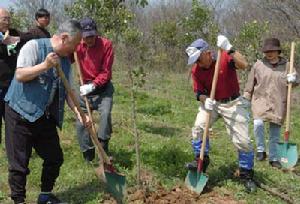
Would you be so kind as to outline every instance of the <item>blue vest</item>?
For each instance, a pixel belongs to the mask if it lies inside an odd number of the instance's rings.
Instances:
[[[64,110],[64,106],[66,95],[64,87],[61,79],[57,77],[55,68],[52,68],[42,73],[34,79],[30,81],[26,82],[19,82],[14,75],[14,77],[9,88],[4,100],[7,102],[10,107],[30,122],[34,122],[44,115],[46,110],[48,109],[49,105],[57,105],[53,109],[52,114],[55,120],[57,125],[61,128],[62,126]],[[37,39],[38,45],[38,60],[36,64],[42,63],[50,52],[53,52],[53,48],[51,44],[50,39],[45,38],[43,39]],[[69,74],[71,66],[68,57],[61,57],[60,61],[62,69],[66,76],[69,81]],[[58,90],[58,102],[55,104],[51,104],[53,100],[52,95]]]

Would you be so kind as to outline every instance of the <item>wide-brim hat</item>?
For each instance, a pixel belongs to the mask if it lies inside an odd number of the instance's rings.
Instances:
[[[274,51],[281,51],[280,42],[277,38],[269,38],[265,39],[262,49],[263,52]]]

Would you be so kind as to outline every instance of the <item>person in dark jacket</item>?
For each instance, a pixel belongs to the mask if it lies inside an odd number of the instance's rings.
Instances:
[[[34,39],[43,38],[50,38],[51,36],[47,29],[46,28],[50,23],[50,13],[46,9],[42,8],[35,13],[35,17],[36,23],[35,27],[31,28],[28,32],[32,34]]]
[[[18,52],[25,43],[32,38],[32,35],[28,33],[22,33],[15,29],[10,28],[11,20],[10,14],[5,8],[0,8],[0,131],[2,126],[2,117],[4,120],[4,97],[7,91],[15,71]],[[0,144],[1,142],[1,130],[0,132]]]

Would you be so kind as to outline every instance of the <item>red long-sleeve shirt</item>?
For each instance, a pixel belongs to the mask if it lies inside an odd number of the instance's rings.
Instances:
[[[220,68],[216,87],[215,100],[227,99],[226,98],[239,95],[239,87],[237,75],[235,67],[232,64],[233,58],[224,51],[221,54],[220,64]],[[197,64],[192,67],[192,71],[193,87],[194,91],[197,96],[203,94],[209,96],[211,91],[212,86],[212,82],[215,68],[215,62],[213,62],[209,69],[205,69],[198,66]]]
[[[114,55],[111,41],[103,37],[97,36],[95,46],[91,47],[87,47],[87,46],[83,41],[77,46],[76,50],[84,83],[93,83],[97,86],[100,87],[104,85],[111,80],[112,76],[112,66],[114,58]]]

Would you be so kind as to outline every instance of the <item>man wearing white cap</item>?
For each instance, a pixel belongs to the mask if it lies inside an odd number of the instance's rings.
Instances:
[[[189,170],[197,170],[197,162],[199,158],[202,141],[202,137],[206,121],[206,112],[211,110],[212,118],[210,126],[221,116],[224,120],[227,131],[231,138],[233,143],[238,150],[240,177],[244,182],[245,187],[248,192],[252,192],[256,190],[256,185],[253,179],[254,154],[248,131],[249,115],[247,108],[249,104],[244,98],[240,96],[238,80],[236,69],[244,69],[248,66],[245,58],[238,52],[233,49],[228,39],[222,35],[218,35],[217,45],[221,50],[220,67],[214,100],[209,98],[211,89],[216,60],[215,54],[210,49],[208,43],[202,39],[198,39],[191,44],[186,50],[188,57],[188,66],[193,64],[192,71],[193,87],[197,100],[201,102],[194,126],[192,129],[192,144],[195,155],[195,160],[186,165]],[[205,172],[209,162],[209,140],[207,139],[205,150],[203,170]]]

